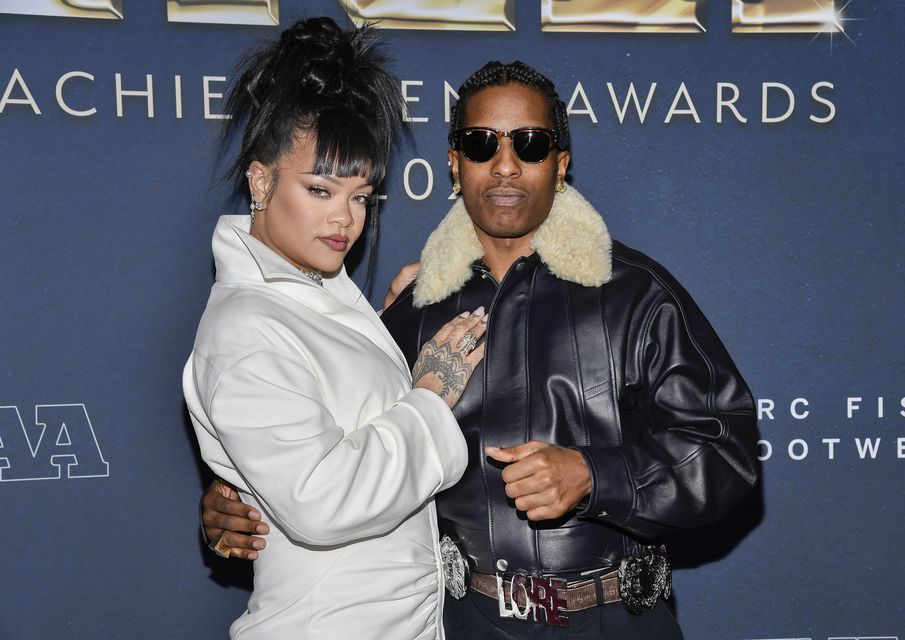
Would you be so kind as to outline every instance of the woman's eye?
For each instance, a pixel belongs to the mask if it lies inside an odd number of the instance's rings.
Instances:
[[[322,187],[314,186],[308,188],[309,193],[316,197],[321,198],[326,198],[330,197],[329,191]]]
[[[352,199],[363,206],[369,206],[373,203],[374,199],[373,195],[365,194],[359,194]]]

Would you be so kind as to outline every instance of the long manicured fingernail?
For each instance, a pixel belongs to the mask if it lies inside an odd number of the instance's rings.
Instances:
[[[500,447],[492,446],[486,446],[485,449],[486,452],[496,452],[500,450]]]
[[[262,540],[254,540],[252,543],[252,547],[255,549],[260,550],[265,548],[266,544],[266,542]]]
[[[485,311],[485,310],[484,306],[480,306],[474,311],[474,315],[480,316],[484,315]]]
[[[255,529],[257,534],[265,534],[269,533],[269,528],[266,524],[262,523],[261,523],[257,525]]]
[[[461,318],[466,318],[470,316],[471,314],[471,312],[465,311],[466,312],[462,312],[459,316]]]
[[[487,315],[485,314],[481,319],[481,320],[483,323],[487,323],[489,319],[489,315]]]

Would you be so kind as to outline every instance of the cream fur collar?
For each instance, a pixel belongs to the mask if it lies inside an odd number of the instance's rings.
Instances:
[[[574,189],[567,186],[565,192],[556,194],[550,213],[533,237],[531,246],[554,275],[564,280],[587,286],[599,286],[610,279],[612,274],[611,255],[612,240],[603,220],[593,206]],[[485,255],[463,202],[460,198],[428,239],[421,255],[421,267],[414,291],[414,303],[417,308],[443,300],[460,289],[472,276],[471,264]]]

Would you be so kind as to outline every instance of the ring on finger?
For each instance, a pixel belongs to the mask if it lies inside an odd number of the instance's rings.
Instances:
[[[223,536],[221,536],[216,543],[211,543],[208,547],[218,555],[225,558],[229,558],[232,549],[229,545],[224,542]]]
[[[478,339],[473,332],[465,333],[460,341],[459,346],[464,352],[468,356],[476,347]]]

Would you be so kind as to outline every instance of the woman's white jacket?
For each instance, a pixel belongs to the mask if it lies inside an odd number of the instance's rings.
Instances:
[[[432,496],[459,480],[468,457],[463,437],[447,405],[431,391],[413,389],[405,359],[360,291],[343,270],[319,286],[249,234],[249,216],[222,216],[212,239],[217,275],[183,377],[184,393],[204,460],[215,473],[239,487],[243,500],[259,508],[272,529],[267,547],[255,562],[255,585],[245,613],[231,627],[232,638],[392,638],[396,640],[443,637],[439,613],[443,598],[436,517]]]

